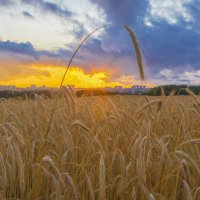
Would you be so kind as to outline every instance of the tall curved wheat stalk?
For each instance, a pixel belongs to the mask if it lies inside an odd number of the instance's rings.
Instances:
[[[145,80],[143,67],[142,57],[139,45],[136,37],[134,33],[129,26],[123,26],[125,29],[129,34],[132,40],[135,51],[136,58],[138,66],[141,79],[141,80]],[[87,35],[83,40],[78,46],[70,59],[66,68],[65,72],[63,76],[60,84],[60,88],[62,87],[66,76],[70,66],[74,58],[81,47],[85,42],[88,38],[101,29],[106,27],[112,25],[110,24],[99,27]],[[47,129],[45,137],[45,141],[47,140],[51,124],[57,103],[59,97],[57,97],[54,104],[50,118]]]

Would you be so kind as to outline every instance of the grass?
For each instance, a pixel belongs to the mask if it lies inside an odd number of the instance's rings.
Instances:
[[[190,199],[200,199],[200,116],[199,97],[192,94],[188,97],[165,96],[159,97],[126,96],[98,97],[88,97],[76,98],[69,90],[64,97],[59,99],[46,143],[44,139],[54,100],[39,97],[35,100],[21,100],[11,99],[0,102],[0,131],[1,135],[0,152],[0,199],[129,199],[179,199],[183,200]]]

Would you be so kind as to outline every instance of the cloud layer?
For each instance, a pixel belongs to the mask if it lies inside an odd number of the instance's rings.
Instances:
[[[90,0],[93,2],[104,8],[107,14],[109,19],[116,23],[128,23],[135,31],[142,49],[146,65],[146,71],[148,74],[149,79],[160,79],[160,82],[167,82],[160,74],[160,71],[167,68],[171,70],[175,73],[186,73],[198,71],[200,68],[200,61],[199,57],[200,51],[200,33],[198,29],[200,16],[198,6],[200,3],[196,0],[168,0],[128,1],[118,8],[116,8],[122,1],[118,2],[114,1],[106,1]],[[108,35],[106,41],[110,41],[111,47],[114,42],[116,46],[112,49],[117,51],[121,48],[121,55],[125,54],[131,56],[130,51],[130,47],[126,41],[125,33],[118,32],[114,38]],[[126,45],[121,46],[117,41],[117,38],[121,38]],[[188,76],[184,79],[188,80],[188,83],[192,83]],[[115,31],[113,30],[109,31],[110,35]],[[177,83],[177,80],[173,81]]]
[[[126,2],[119,0],[98,0],[68,1],[64,0],[59,2],[54,0],[32,0],[22,1],[10,0],[8,1],[0,0],[0,10],[4,18],[0,18],[0,53],[7,57],[14,56],[17,62],[26,63],[41,63],[65,66],[75,48],[85,35],[94,29],[104,24],[112,23],[113,25],[96,34],[82,46],[74,61],[74,65],[82,66],[87,73],[96,70],[105,70],[110,73],[110,81],[116,80],[122,77],[134,77],[139,79],[137,66],[131,41],[127,32],[123,29],[122,25],[129,25],[134,31],[138,39],[143,55],[145,66],[145,71],[148,81],[159,83],[176,82],[194,83],[198,82],[195,73],[198,74],[200,69],[200,39],[199,24],[200,14],[199,10],[200,2],[196,0],[147,0],[143,1],[139,0],[127,0]],[[183,78],[180,77],[172,74],[181,74]]]

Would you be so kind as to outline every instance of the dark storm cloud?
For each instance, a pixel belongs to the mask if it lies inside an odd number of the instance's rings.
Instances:
[[[34,18],[33,15],[32,15],[28,12],[27,11],[23,11],[22,14],[26,17],[32,19]]]

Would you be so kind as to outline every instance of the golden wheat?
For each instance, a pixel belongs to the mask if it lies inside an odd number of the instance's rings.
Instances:
[[[34,100],[27,99],[23,100],[11,99],[0,101],[0,199],[7,199],[90,199],[167,199],[179,199],[184,200],[189,199],[200,200],[200,113],[199,104],[200,98],[188,91],[191,96],[183,97],[170,96],[154,97],[133,96],[89,97],[77,98],[70,91],[66,91],[64,97],[59,98],[47,140],[45,138],[52,107],[55,99],[43,99],[38,97]],[[160,101],[162,105],[157,108]]]

